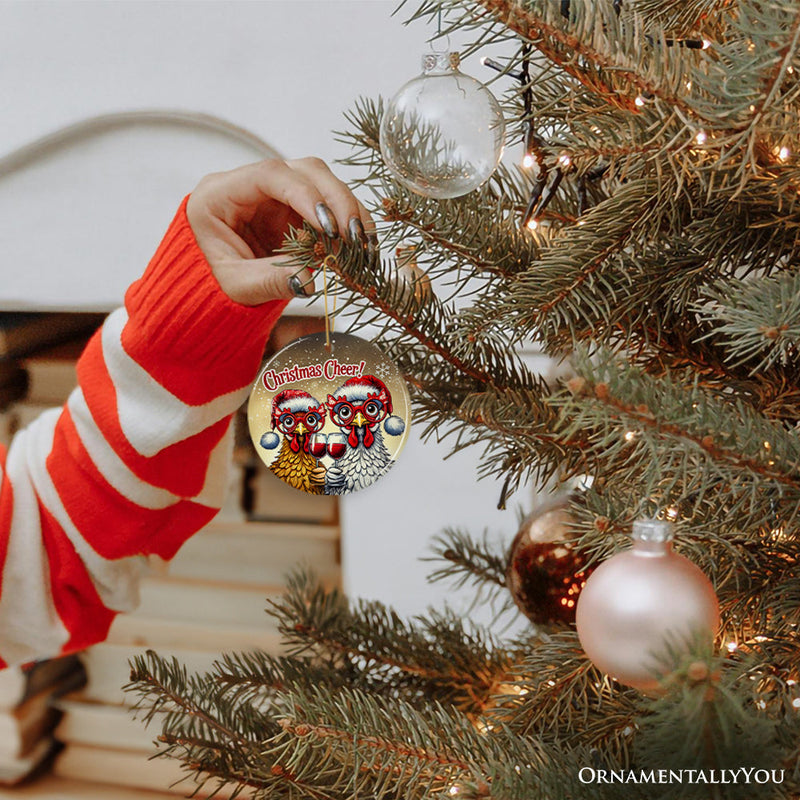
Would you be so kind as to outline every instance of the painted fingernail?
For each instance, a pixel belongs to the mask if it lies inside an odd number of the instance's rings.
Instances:
[[[337,223],[330,209],[323,203],[318,203],[315,208],[317,218],[326,235],[331,238],[337,238],[339,234]]]
[[[367,237],[362,221],[357,217],[353,217],[349,220],[348,227],[350,239],[351,243],[359,242],[365,247],[367,244]]]
[[[312,290],[310,284],[305,285],[298,275],[293,275],[288,278],[288,285],[290,290],[294,295],[295,297],[302,298],[306,298],[311,295]]]

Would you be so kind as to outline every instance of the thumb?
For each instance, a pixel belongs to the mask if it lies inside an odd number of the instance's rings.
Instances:
[[[314,293],[314,280],[309,270],[287,265],[286,256],[273,256],[259,259],[227,259],[217,261],[212,270],[221,288],[230,299],[243,305],[254,306],[273,300],[291,299],[296,297],[305,298]]]

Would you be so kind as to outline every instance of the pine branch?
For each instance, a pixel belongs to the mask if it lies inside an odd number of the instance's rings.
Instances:
[[[257,703],[272,703],[278,693],[294,686],[312,686],[325,684],[333,689],[357,680],[358,676],[306,658],[277,657],[258,651],[224,653],[213,667],[214,680],[221,688],[225,686],[225,696],[236,702]]]
[[[642,428],[656,430],[661,434],[676,437],[703,450],[714,460],[727,463],[738,469],[748,471],[795,489],[800,489],[800,477],[776,470],[770,469],[769,465],[775,463],[771,460],[764,465],[762,458],[752,458],[742,455],[735,449],[716,445],[712,434],[708,433],[702,436],[698,433],[693,433],[683,426],[657,421],[649,408],[642,406],[633,407],[608,396],[603,401],[609,407],[620,413],[619,419]]]
[[[761,504],[749,504],[741,510],[710,493],[700,506],[676,496],[655,494],[640,496],[635,478],[632,483],[614,479],[598,478],[592,488],[581,493],[579,500],[571,502],[572,529],[576,538],[575,546],[584,553],[589,564],[602,561],[629,545],[629,537],[634,519],[666,514],[676,525],[676,549],[697,565],[714,584],[721,603],[724,635],[742,641],[769,630],[784,637],[796,619],[797,607],[791,604],[796,591],[789,583],[797,562],[793,549],[798,538],[793,528],[783,523],[780,505],[770,496]],[[639,501],[632,505],[629,498],[634,492]],[[787,509],[789,516],[795,512],[790,501]]]
[[[380,603],[359,602],[350,607],[337,592],[325,592],[307,576],[300,574],[291,579],[287,596],[271,605],[288,648],[294,653],[309,652],[346,672],[350,681],[368,683],[387,695],[410,698],[433,697],[451,704],[472,716],[481,712],[516,658],[516,654],[501,647],[484,631],[476,626],[468,626],[452,613],[437,614],[433,612],[427,617],[418,617],[414,625],[406,623]]]
[[[571,329],[577,316],[585,312],[580,302],[587,299],[586,293],[576,296],[586,285],[607,286],[603,273],[614,266],[609,257],[623,248],[634,234],[636,226],[651,214],[658,199],[653,183],[637,180],[622,188],[614,197],[594,208],[586,215],[585,226],[570,229],[569,238],[563,237],[510,284],[508,292],[496,300],[487,302],[487,317],[499,326],[513,318],[518,331],[531,335],[535,332],[542,333],[547,340],[562,328]],[[612,316],[614,294],[604,296],[599,292],[592,292],[591,318]]]
[[[602,267],[602,279],[576,288],[569,318],[558,317],[547,327],[549,345],[558,352],[571,348],[576,341],[591,341],[615,348],[625,348],[627,357],[653,374],[692,366],[709,388],[716,383],[720,389],[733,386],[758,409],[770,409],[770,415],[791,418],[795,407],[796,369],[775,369],[755,381],[749,364],[740,369],[737,359],[726,358],[725,340],[709,326],[711,315],[703,311],[713,298],[716,286],[727,287],[738,264],[747,260],[755,271],[765,264],[767,274],[783,259],[792,258],[797,248],[796,231],[787,236],[785,227],[777,234],[754,225],[752,203],[747,211],[747,219],[740,218],[728,201],[718,208],[705,208],[685,222],[678,216],[686,234],[676,241],[651,240],[633,252],[620,253]],[[557,238],[553,250],[571,248],[571,236]],[[721,207],[726,207],[724,225],[720,224]],[[727,237],[724,249],[718,245],[720,236]],[[591,234],[590,224],[583,229]]]
[[[606,102],[624,110],[634,112],[638,109],[634,101],[637,94],[658,98],[671,108],[677,109],[687,116],[694,116],[694,109],[670,89],[653,80],[643,77],[633,65],[633,59],[626,57],[631,37],[620,24],[610,8],[583,6],[573,2],[570,8],[572,30],[555,8],[544,3],[529,2],[524,5],[508,0],[476,0],[475,6],[485,9],[492,14],[493,18],[528,41],[554,63],[592,93],[602,96]],[[606,49],[602,51],[588,43],[597,39],[598,27],[607,30]],[[609,41],[615,41],[617,46],[610,46]],[[635,25],[638,33],[642,27]]]
[[[644,769],[672,768],[677,769],[736,769],[747,767],[761,769],[780,768],[787,751],[780,745],[776,721],[757,711],[756,705],[746,705],[733,689],[742,672],[742,666],[698,653],[698,657],[674,656],[676,662],[682,658],[672,676],[674,689],[663,697],[652,702],[647,714],[638,720],[640,731],[636,738],[636,758]],[[755,791],[751,785],[726,796],[737,797],[774,797],[774,786]],[[706,786],[687,795],[685,786],[681,796],[706,798]]]
[[[733,580],[722,581],[722,591],[719,591],[721,608],[726,622],[726,632],[737,641],[744,642],[761,639],[795,645],[794,658],[799,654],[795,631],[800,620],[800,588],[797,581],[798,569],[797,543],[782,535],[771,534],[762,537],[760,541],[738,542],[745,569],[731,570]],[[730,550],[715,550],[723,559],[717,570],[725,570],[725,561],[730,559]]]
[[[511,689],[498,707],[497,717],[518,734],[548,743],[569,747],[602,747],[606,757],[620,764],[629,764],[636,715],[640,713],[641,695],[635,691],[619,687],[592,666],[581,649],[575,632],[550,633],[531,646],[527,659],[517,670]]]
[[[456,449],[477,444],[484,444],[484,454],[479,470],[480,475],[504,474],[511,485],[515,487],[525,480],[545,481],[562,470],[569,473],[593,471],[588,463],[583,435],[575,430],[569,430],[552,416],[548,401],[539,397],[537,393],[525,390],[512,392],[476,393],[465,399],[459,412],[460,418],[474,426],[469,435],[462,440]]]
[[[697,30],[708,30],[713,33],[721,29],[731,15],[731,8],[734,4],[733,0],[698,0],[677,4],[665,4],[660,0],[634,0],[633,10],[642,17],[655,20],[666,30],[672,31],[680,38],[696,35]],[[717,41],[722,37],[714,36],[714,40]]]
[[[283,251],[291,258],[292,265],[308,267],[313,271],[322,260],[336,274],[344,288],[369,300],[371,306],[396,323],[406,335],[417,341],[433,354],[446,361],[461,373],[479,383],[492,386],[503,385],[505,376],[496,369],[491,373],[477,365],[478,359],[467,360],[457,353],[445,330],[448,314],[436,299],[432,298],[420,312],[412,317],[405,309],[396,307],[397,289],[393,286],[388,272],[378,275],[375,263],[371,263],[363,248],[343,244],[338,254],[334,254],[329,243],[318,242],[314,244],[310,235],[302,241],[296,238],[289,241]]]
[[[569,422],[568,435],[592,426],[597,433],[588,454],[620,477],[636,473],[644,494],[659,488],[659,493],[671,493],[671,486],[681,480],[683,496],[692,496],[696,505],[712,487],[732,499],[737,496],[754,498],[765,487],[771,487],[789,499],[797,496],[800,484],[797,466],[800,462],[800,444],[783,426],[765,419],[738,401],[730,404],[709,396],[698,386],[675,385],[668,377],[655,379],[607,360],[600,366],[592,366],[585,360],[578,365],[582,376],[589,383],[581,387],[585,400],[571,399],[565,394],[553,399]],[[596,399],[587,402],[589,394]]]
[[[490,584],[506,588],[505,572],[508,558],[504,552],[490,552],[486,533],[481,542],[476,542],[467,532],[451,529],[447,529],[434,538],[432,545],[434,556],[424,560],[448,562],[429,575],[430,582],[456,578],[454,584],[458,589],[472,579],[477,585]]]
[[[283,719],[284,736],[276,745],[275,750],[288,765],[305,763],[309,759],[352,764],[355,753],[359,770],[346,777],[354,793],[381,797],[387,794],[407,797],[428,796],[443,793],[462,781],[485,781],[491,765],[510,758],[525,764],[541,760],[536,746],[498,732],[494,735],[481,734],[465,719],[433,703],[424,710],[403,702],[385,700],[353,690],[342,690],[333,698],[320,691],[292,695],[289,700],[294,712]]]
[[[233,728],[230,721],[236,716],[236,708],[225,700],[219,692],[209,696],[196,677],[188,674],[186,669],[175,659],[163,659],[150,649],[144,656],[137,656],[132,660],[130,682],[124,689],[139,695],[133,709],[148,709],[142,718],[147,725],[160,713],[165,713],[168,720],[173,717],[186,716],[200,729],[215,733],[245,751],[253,743]]]
[[[237,787],[263,788],[265,776],[259,776],[257,766],[261,740],[277,729],[274,723],[269,723],[258,710],[225,697],[225,688],[198,676],[191,675],[174,659],[162,659],[151,650],[144,656],[138,656],[132,661],[131,682],[124,689],[139,696],[132,708],[143,713],[143,719],[147,725],[157,717],[162,724],[162,735],[158,738],[166,746],[157,755],[179,758],[200,789],[215,776],[222,782]]]
[[[422,560],[440,564],[428,577],[430,583],[448,581],[456,591],[470,585],[473,592],[469,610],[489,604],[494,610],[494,617],[498,619],[513,608],[513,603],[506,584],[507,553],[490,546],[486,532],[479,543],[466,532],[453,529],[446,529],[434,538],[432,545],[433,555]]]
[[[800,273],[784,273],[778,276],[750,281],[728,281],[725,289],[709,290],[706,303],[698,304],[697,313],[715,328],[714,332],[720,336],[722,345],[728,348],[728,360],[736,365],[747,364],[750,376],[762,373],[777,363],[789,368],[794,375],[798,375],[798,356],[800,344]]]
[[[447,361],[463,374],[479,382],[494,385],[493,379],[487,372],[469,365],[442,343],[431,337],[427,336],[408,319],[401,314],[389,301],[378,296],[377,291],[372,287],[368,288],[342,269],[340,262],[336,261],[331,264],[344,286],[352,291],[360,293],[371,300],[372,304],[386,316],[395,320],[406,332],[434,354]]]
[[[742,3],[739,19],[744,35],[753,40],[752,59],[759,62],[750,66],[746,73],[760,80],[746,99],[752,101],[747,104],[748,117],[742,122],[743,136],[740,141],[747,149],[748,156],[754,156],[758,148],[757,144],[758,128],[763,116],[775,107],[777,98],[787,77],[787,72],[797,57],[800,44],[800,12],[795,11],[792,19],[788,19],[787,10],[779,7],[771,8],[754,3]],[[738,77],[742,75],[741,66],[733,66],[738,60],[734,58],[723,60],[723,69],[732,71],[736,69]],[[776,47],[781,38],[783,43]]]
[[[519,229],[515,208],[503,208],[497,200],[492,201],[490,193],[491,184],[481,192],[488,195],[485,200],[472,198],[470,203],[459,201],[424,201],[399,187],[386,187],[382,203],[385,220],[403,222],[404,231],[419,234],[423,240],[437,248],[449,259],[456,258],[478,272],[496,273],[506,278],[511,277],[529,264],[538,251],[537,240]],[[485,213],[475,214],[474,202],[485,207],[492,203],[492,222],[487,224]],[[491,181],[499,181],[501,176],[495,175]]]

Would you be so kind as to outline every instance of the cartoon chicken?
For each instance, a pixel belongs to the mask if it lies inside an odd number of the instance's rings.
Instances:
[[[321,430],[325,423],[325,405],[305,391],[288,389],[280,392],[273,398],[271,413],[271,431],[264,433],[259,443],[266,449],[274,449],[280,442],[280,437],[273,431],[277,428],[284,438],[280,451],[269,467],[274,474],[293,487],[314,494],[324,494],[326,470],[310,452],[311,436]]]
[[[405,428],[405,423],[400,417],[392,414],[392,401],[390,391],[382,381],[373,375],[350,378],[327,398],[327,408],[331,419],[346,437],[348,448],[335,465],[328,469],[325,486],[325,493],[342,495],[368,486],[388,471],[393,461],[384,441],[380,426],[382,421],[385,433],[394,436],[401,435]]]

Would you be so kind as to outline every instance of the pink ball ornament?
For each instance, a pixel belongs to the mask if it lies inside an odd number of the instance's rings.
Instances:
[[[657,659],[668,647],[687,646],[698,635],[714,636],[719,624],[719,606],[712,584],[704,573],[690,561],[672,550],[673,526],[665,521],[648,519],[635,522],[633,528],[633,547],[614,556],[599,566],[589,578],[579,597],[576,612],[576,625],[581,644],[594,665],[620,682],[645,691],[656,689],[659,684],[656,673],[666,668]]]

